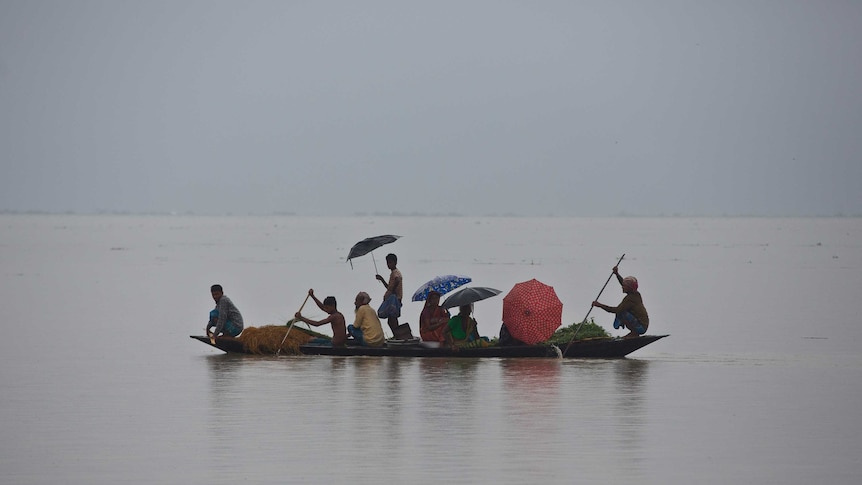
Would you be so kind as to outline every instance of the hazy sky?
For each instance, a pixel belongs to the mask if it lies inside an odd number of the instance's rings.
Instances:
[[[0,0],[0,210],[149,212],[349,214],[367,212],[557,215],[674,214],[715,215],[862,215],[862,1],[834,1],[644,1],[168,1]]]

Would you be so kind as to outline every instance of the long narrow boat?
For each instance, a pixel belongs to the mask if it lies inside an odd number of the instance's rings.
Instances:
[[[639,349],[669,335],[644,335],[637,338],[628,339],[620,338],[599,338],[576,340],[570,346],[564,345],[558,346],[546,344],[515,346],[495,346],[480,348],[468,348],[454,349],[442,347],[434,348],[421,343],[393,342],[378,348],[357,346],[335,347],[325,344],[307,344],[299,347],[300,354],[307,355],[350,356],[438,357],[491,358],[548,358],[555,357],[578,358],[622,358]],[[207,336],[189,336],[228,353],[247,353],[238,339],[219,337],[212,343]]]

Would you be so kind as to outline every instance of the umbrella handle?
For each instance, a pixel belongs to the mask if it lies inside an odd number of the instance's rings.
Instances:
[[[585,322],[591,312],[593,307],[591,305],[589,310],[583,320],[579,324],[571,339],[566,347],[566,351],[562,354],[565,354],[577,335],[582,326]],[[610,281],[614,274],[612,271],[605,283],[602,287],[594,301],[597,301]],[[619,265],[625,256],[625,252],[620,258],[615,266],[615,267]]]
[[[379,274],[379,272],[376,265],[376,261],[374,257],[373,251],[371,252],[373,263],[374,263],[375,273],[375,274]]]

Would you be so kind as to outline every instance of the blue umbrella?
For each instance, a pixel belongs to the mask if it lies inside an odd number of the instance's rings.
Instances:
[[[421,301],[426,300],[430,291],[436,291],[442,295],[471,281],[470,277],[458,275],[445,275],[435,277],[424,284],[413,294],[412,301]]]

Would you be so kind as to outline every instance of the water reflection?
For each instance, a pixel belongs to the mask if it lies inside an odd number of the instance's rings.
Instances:
[[[528,392],[537,392],[558,386],[561,368],[562,359],[506,359],[500,361],[500,366],[504,379],[513,386]]]
[[[245,358],[241,356],[227,354],[206,356],[206,360],[209,379],[209,404],[208,409],[202,409],[207,423],[205,429],[210,438],[205,442],[208,449],[206,454],[212,462],[209,472],[218,474],[228,472],[235,453],[232,447],[226,444],[231,443],[241,431],[242,421],[239,417],[243,408],[243,394],[237,390],[237,383],[241,382],[241,367]]]
[[[239,377],[239,365],[242,360],[242,356],[222,355],[206,356],[210,387],[210,416],[214,419],[228,419],[232,417],[232,410],[238,406],[239,397],[235,390],[236,383]]]
[[[619,412],[624,415],[641,416],[644,411],[643,407],[645,400],[644,391],[648,384],[650,362],[645,360],[627,359],[623,359],[615,362],[614,368],[615,384],[618,393],[621,399],[618,401],[619,407]]]
[[[579,440],[579,454],[585,461],[608,462],[609,467],[616,463],[626,463],[625,474],[633,478],[642,476],[644,463],[649,454],[647,432],[649,411],[647,407],[648,395],[649,361],[629,359],[598,361],[576,361],[571,363],[573,381],[563,386],[567,395],[566,400],[574,415],[567,420],[567,433]],[[603,456],[610,449],[614,450],[614,456]]]
[[[442,430],[448,428],[459,429],[469,425],[464,418],[464,413],[473,407],[472,389],[475,383],[478,361],[474,359],[418,358],[417,376],[416,381],[420,384],[417,393],[415,413],[428,433],[443,436]]]
[[[470,426],[463,419],[464,415],[474,413],[476,404],[475,397],[477,391],[480,361],[476,359],[446,358],[418,359],[418,364],[422,386],[420,393],[423,406],[429,407],[429,412],[440,412],[445,413],[445,422],[452,423],[456,426]]]
[[[500,366],[505,389],[503,394],[504,402],[504,411],[507,419],[522,431],[539,432],[551,432],[557,425],[551,420],[541,418],[555,414],[560,405],[559,383],[560,379],[561,359],[508,359],[501,361]]]
[[[646,458],[645,430],[647,425],[646,418],[649,414],[645,404],[646,399],[644,390],[648,384],[648,376],[649,362],[644,360],[622,359],[614,363],[615,388],[614,411],[618,435],[618,449],[627,455],[626,461],[636,473],[643,465]]]
[[[328,359],[329,369],[327,381],[333,386],[342,382],[349,367],[349,358],[343,357],[333,357]]]

